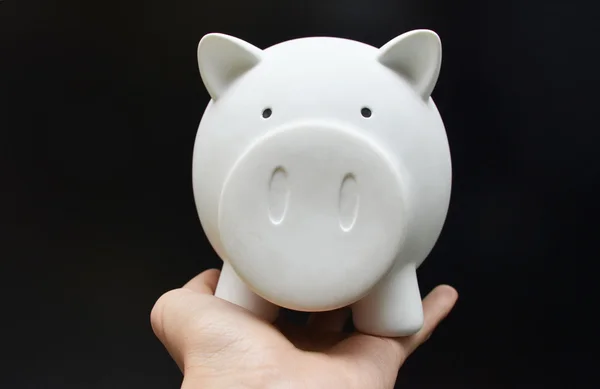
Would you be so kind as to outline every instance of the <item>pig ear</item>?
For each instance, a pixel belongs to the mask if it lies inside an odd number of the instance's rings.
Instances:
[[[230,86],[240,77],[255,66],[261,61],[262,50],[240,39],[223,34],[213,33],[204,36],[201,40],[198,46],[198,60],[199,70],[204,84],[213,100],[216,100],[225,93]]]
[[[430,30],[414,30],[403,34],[395,38],[383,46],[380,50],[378,61],[387,67],[408,78],[415,89],[424,100],[428,100],[437,82],[441,65],[441,58],[442,52],[440,38],[436,33]]]

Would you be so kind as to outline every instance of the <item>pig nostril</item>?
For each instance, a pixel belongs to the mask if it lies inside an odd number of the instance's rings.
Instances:
[[[288,176],[287,172],[283,167],[279,166],[273,170],[269,184],[269,217],[272,223],[276,225],[281,223],[285,216],[288,207],[289,195],[289,188],[287,176]]]
[[[268,119],[272,114],[272,109],[268,108],[267,108],[262,111],[262,116],[264,119]]]
[[[347,232],[351,230],[356,222],[358,214],[359,202],[359,192],[356,178],[353,173],[347,173],[344,177],[341,184],[339,194],[339,218],[340,226],[343,231]]]

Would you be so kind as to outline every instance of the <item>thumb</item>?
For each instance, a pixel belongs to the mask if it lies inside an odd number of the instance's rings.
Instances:
[[[411,353],[419,346],[426,341],[442,320],[447,316],[454,306],[458,297],[456,290],[449,286],[443,285],[437,287],[423,300],[424,322],[422,329],[414,335],[403,338],[393,339],[360,334],[356,334],[339,343],[331,352],[338,357],[354,366],[354,370],[359,376],[358,381],[372,387],[372,382],[378,382],[380,387],[393,387],[400,367]]]
[[[458,298],[458,294],[455,289],[447,285],[441,285],[432,290],[423,302],[424,314],[424,324],[420,331],[413,335],[398,340],[410,356],[418,347],[428,340],[438,326],[449,314],[454,307]]]

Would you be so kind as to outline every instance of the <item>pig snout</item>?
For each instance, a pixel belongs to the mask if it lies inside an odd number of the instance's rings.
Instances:
[[[296,310],[321,311],[348,305],[363,297],[391,268],[403,242],[407,220],[403,178],[398,165],[366,131],[323,123],[303,123],[274,129],[248,147],[229,172],[222,191],[219,206],[219,232],[226,259],[251,289],[264,298],[278,305]]]

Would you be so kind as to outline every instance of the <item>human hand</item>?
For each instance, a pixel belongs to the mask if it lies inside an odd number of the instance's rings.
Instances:
[[[397,339],[383,338],[356,333],[348,334],[341,332],[350,314],[349,309],[313,314],[306,326],[296,326],[279,320],[273,324],[265,322],[244,309],[213,296],[220,272],[213,269],[201,273],[181,288],[167,292],[156,303],[151,313],[151,323],[155,333],[184,374],[182,389],[219,388],[269,388],[393,389],[399,368],[413,351],[429,338],[434,329],[450,313],[459,295],[450,286],[438,286],[423,300],[424,327],[413,336]]]

